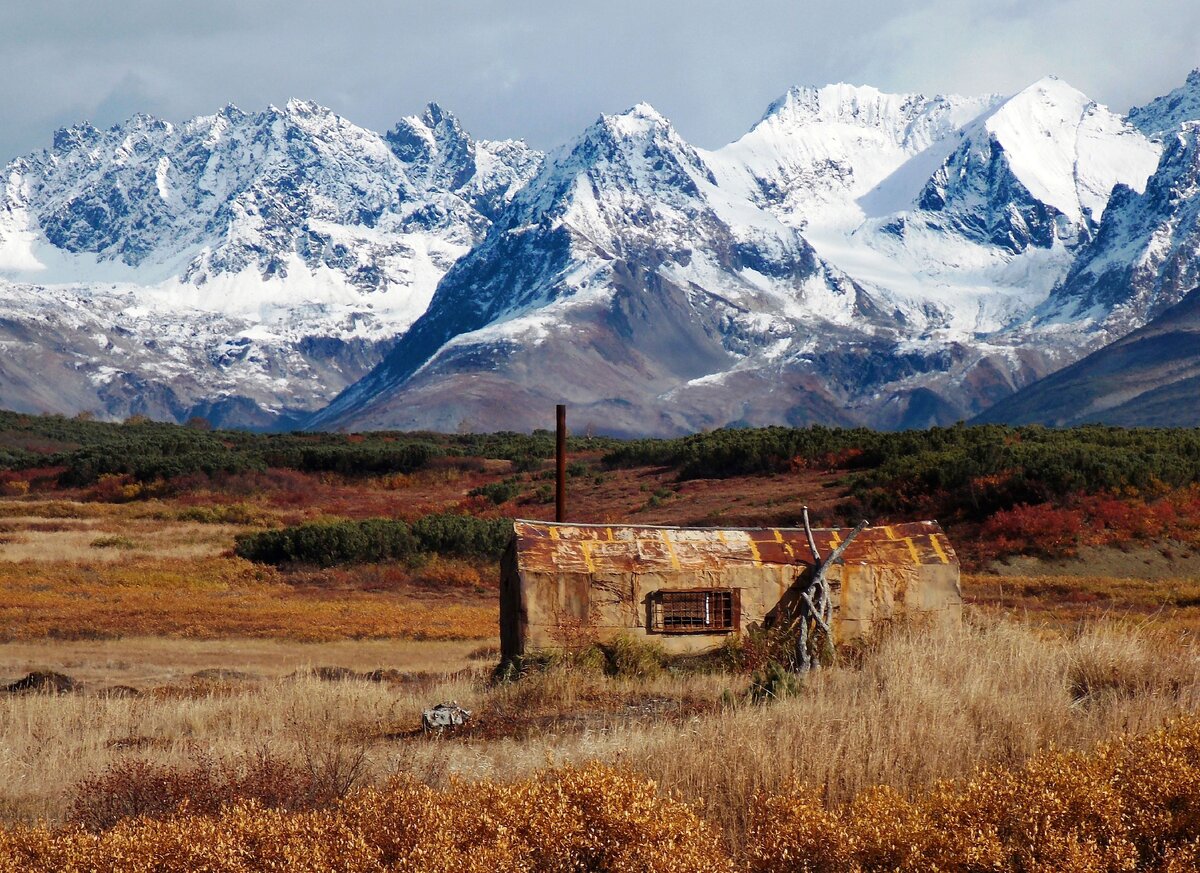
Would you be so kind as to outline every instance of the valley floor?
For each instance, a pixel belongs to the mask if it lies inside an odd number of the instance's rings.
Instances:
[[[0,683],[18,683],[0,698],[0,814],[9,822],[71,823],[152,842],[178,832],[187,814],[137,838],[119,823],[126,814],[176,815],[154,805],[163,792],[204,812],[204,798],[247,798],[302,815],[314,805],[335,818],[365,790],[438,792],[421,800],[459,816],[466,798],[561,784],[564,791],[599,791],[590,803],[634,804],[604,792],[648,792],[641,801],[693,817],[696,857],[681,848],[656,869],[718,869],[722,863],[772,870],[772,814],[814,801],[831,816],[851,816],[828,838],[848,852],[880,792],[925,816],[942,780],[979,779],[980,767],[1031,780],[1024,768],[1046,766],[1047,749],[1083,751],[1127,735],[1142,736],[1200,712],[1200,665],[1193,636],[1200,625],[1200,585],[1195,580],[1065,576],[1047,562],[1019,564],[1026,575],[965,575],[966,625],[941,636],[901,630],[796,683],[772,677],[750,649],[726,663],[674,667],[638,651],[612,669],[583,654],[509,684],[489,681],[497,659],[495,581],[486,567],[461,562],[388,573],[383,567],[282,571],[251,564],[228,553],[237,532],[256,529],[252,512],[240,523],[180,521],[197,508],[169,501],[119,505],[26,500],[0,503],[7,542],[0,544]],[[697,483],[646,508],[647,522],[694,518],[721,483]],[[421,709],[453,700],[473,712],[469,727],[443,737],[420,731]],[[0,843],[42,870],[55,858],[35,831],[5,831]],[[744,501],[769,514],[798,492],[783,479]],[[650,504],[657,491],[609,482],[614,491]],[[59,851],[108,851],[59,835]],[[622,838],[633,844],[653,831],[643,820]],[[818,869],[885,869],[859,860]],[[545,849],[525,846],[522,864]],[[376,869],[314,864],[304,869]]]

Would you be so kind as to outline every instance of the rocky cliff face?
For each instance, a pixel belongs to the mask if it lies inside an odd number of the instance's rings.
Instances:
[[[1200,168],[1200,122],[1190,122],[1165,137],[1165,149],[1157,169],[1142,192],[1119,186],[1094,241],[1080,252],[1067,277],[1037,314],[1048,321],[1092,323],[1105,337],[1115,339],[1144,324],[1178,302],[1200,283]]]

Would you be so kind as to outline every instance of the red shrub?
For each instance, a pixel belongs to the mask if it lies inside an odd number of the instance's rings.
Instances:
[[[1031,505],[1021,504],[1010,509],[997,512],[984,523],[981,530],[981,539],[992,540],[999,551],[1018,552],[1054,557],[1071,554],[1079,543],[1084,527],[1084,515],[1081,511],[1044,504]]]
[[[99,774],[75,784],[67,819],[93,831],[107,830],[123,818],[141,816],[161,818],[175,813],[184,802],[192,813],[213,814],[236,801],[253,800],[271,808],[294,810],[328,806],[349,793],[362,779],[364,759],[360,753],[337,748],[306,754],[300,763],[287,762],[262,751],[231,763],[221,763],[201,754],[187,767],[170,767],[133,759],[121,760]]]

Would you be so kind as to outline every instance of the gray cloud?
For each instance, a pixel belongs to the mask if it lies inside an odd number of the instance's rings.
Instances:
[[[1200,3],[1184,0],[969,0],[822,2],[795,0],[482,0],[255,0],[43,0],[37,3],[6,3],[0,14],[0,160],[44,146],[56,127],[83,119],[107,126],[141,110],[175,120],[213,111],[229,101],[251,110],[295,96],[323,102],[357,123],[382,131],[432,98],[453,109],[478,136],[522,136],[541,148],[563,142],[598,115],[647,99],[675,121],[686,138],[712,147],[739,136],[789,85],[846,81],[905,91],[1010,92],[1052,72],[1120,111],[1175,87],[1200,60]]]

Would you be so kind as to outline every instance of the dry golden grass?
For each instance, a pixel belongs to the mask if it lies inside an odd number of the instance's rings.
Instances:
[[[387,593],[324,591],[292,588],[277,571],[234,558],[164,559],[125,555],[120,561],[59,562],[49,561],[0,563],[0,636],[6,639],[83,638],[156,635],[206,639],[243,636],[314,641],[359,638],[484,639],[496,633],[499,612],[493,602],[457,597],[438,600]]]
[[[417,684],[409,688],[368,681],[324,682],[309,675],[258,682],[217,678],[182,683],[130,697],[97,694],[0,696],[0,772],[7,774],[0,788],[0,818],[62,817],[70,785],[116,761],[131,756],[160,763],[182,765],[200,751],[217,758],[236,758],[265,748],[284,758],[297,758],[308,747],[338,748],[368,742],[374,775],[395,771],[403,747],[380,738],[418,727],[420,710],[442,696],[472,702],[476,692],[469,680],[443,680],[435,693]]]
[[[984,621],[957,632],[932,635],[901,633],[882,641],[861,666],[819,672],[808,679],[802,694],[768,707],[736,706],[678,729],[665,726],[613,732],[558,745],[555,759],[575,761],[588,757],[626,762],[694,802],[702,802],[734,843],[745,833],[755,793],[775,790],[795,779],[816,787],[831,804],[844,804],[871,786],[885,785],[909,795],[940,779],[959,777],[981,765],[1016,765],[1045,747],[1084,748],[1117,732],[1150,730],[1176,715],[1200,710],[1200,661],[1195,650],[1157,632],[1094,627],[1066,639],[1007,622]]]
[[[286,812],[243,801],[202,816],[182,810],[165,818],[126,818],[93,833],[80,828],[12,827],[0,831],[0,871],[84,869],[178,871],[208,870],[399,871],[716,871],[842,873],[1010,871],[1014,873],[1105,873],[1116,870],[1173,873],[1195,870],[1200,850],[1200,721],[1189,717],[1142,736],[1119,736],[1085,753],[1041,752],[1018,766],[982,768],[957,781],[940,783],[909,797],[884,786],[862,792],[849,804],[832,807],[809,783],[799,780],[753,796],[743,840],[723,847],[704,806],[682,802],[636,772],[597,763],[547,770],[513,781],[454,782],[438,791],[401,775],[379,789],[353,793],[324,809]]]
[[[469,676],[388,684],[281,677],[260,682],[208,680],[128,699],[85,695],[0,698],[0,769],[12,776],[0,789],[0,806],[9,817],[62,816],[66,789],[78,779],[128,757],[182,766],[197,747],[227,759],[250,754],[265,746],[285,758],[298,755],[304,743],[362,745],[373,780],[400,771],[439,787],[450,778],[508,780],[528,776],[547,764],[580,765],[596,760],[627,765],[700,808],[733,848],[745,841],[758,794],[787,790],[797,780],[816,789],[831,806],[844,805],[867,789],[884,784],[912,798],[940,779],[961,777],[980,765],[1016,767],[1045,748],[1083,749],[1122,732],[1153,730],[1173,717],[1200,709],[1200,666],[1194,650],[1147,629],[1093,628],[1068,638],[1001,621],[983,621],[954,634],[897,633],[866,654],[861,665],[849,664],[810,676],[801,694],[764,707],[743,702],[747,678],[728,675],[665,675],[645,680],[614,680],[586,671],[560,669],[495,688],[487,686],[485,665]],[[477,713],[478,732],[433,743],[414,734],[422,707],[453,699]]]
[[[154,520],[108,519],[70,519],[48,523],[36,520],[13,519],[3,523],[8,530],[0,543],[0,561],[17,562],[89,562],[122,560],[131,554],[160,558],[187,559],[219,555],[229,549],[235,535],[241,528],[223,525],[175,524]]]
[[[962,583],[965,598],[990,614],[1029,619],[1062,629],[1078,626],[1082,622],[1102,620],[1106,623],[1136,625],[1152,620],[1156,628],[1182,632],[1194,637],[1200,634],[1200,578],[1122,578],[1099,576],[1073,576],[1053,575],[1021,576],[965,574]]]

